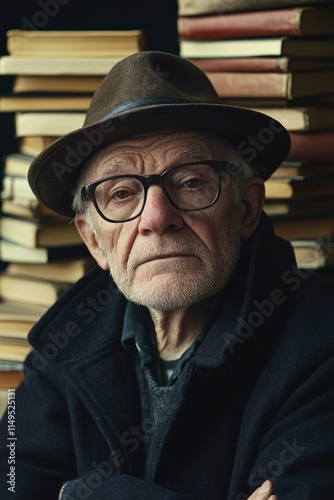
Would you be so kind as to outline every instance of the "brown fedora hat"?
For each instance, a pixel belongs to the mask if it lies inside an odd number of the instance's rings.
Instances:
[[[67,216],[73,216],[71,192],[74,180],[84,161],[94,152],[100,148],[115,141],[149,131],[169,129],[194,129],[218,134],[232,142],[246,161],[251,165],[262,168],[262,178],[267,179],[285,158],[290,150],[290,136],[281,124],[265,114],[234,106],[223,105],[209,80],[201,70],[183,58],[167,53],[151,51],[144,51],[125,58],[114,66],[98,88],[91,102],[83,127],[67,134],[55,141],[34,159],[29,170],[28,177],[31,188],[39,200],[54,211]]]

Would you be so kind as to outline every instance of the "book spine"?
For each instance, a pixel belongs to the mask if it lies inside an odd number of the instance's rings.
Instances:
[[[247,98],[253,97],[264,98],[269,97],[290,98],[287,94],[287,83],[289,74],[261,73],[243,73],[241,76],[239,73],[219,72],[205,72],[220,97],[234,97]]]
[[[190,61],[203,71],[215,71],[238,72],[286,72],[288,67],[287,62],[287,58],[284,57],[280,58],[271,57],[233,58],[226,58],[223,57],[219,58],[188,59]]]
[[[187,17],[180,17],[178,22],[179,36],[184,39],[195,39],[199,40],[204,39],[246,38],[259,37],[282,36],[301,36],[301,15],[302,9],[283,9],[281,10],[274,10],[229,14],[220,14],[209,16]]]
[[[291,6],[291,0],[239,0],[236,2],[229,0],[179,0],[178,10],[179,16],[188,16],[208,14],[214,14],[223,12],[248,11],[256,11],[281,7],[286,7],[287,8]],[[319,0],[316,2],[313,0],[294,0],[293,3],[296,6],[300,5],[300,6],[312,4],[325,4],[327,0]]]
[[[317,131],[307,133],[297,132],[290,132],[291,142],[291,147],[290,152],[286,159],[288,161],[333,161],[334,155],[334,129]]]

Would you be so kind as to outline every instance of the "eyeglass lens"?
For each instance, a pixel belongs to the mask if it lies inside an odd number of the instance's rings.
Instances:
[[[170,201],[181,210],[197,210],[207,207],[215,201],[219,191],[219,184],[218,177],[215,171],[211,166],[204,164],[193,164],[174,168],[170,170],[163,176],[164,182],[162,186]],[[136,217],[142,211],[146,196],[144,184],[137,177],[128,176],[107,179],[96,186],[95,193],[95,199],[98,206],[103,215],[109,219],[116,221],[122,221]]]

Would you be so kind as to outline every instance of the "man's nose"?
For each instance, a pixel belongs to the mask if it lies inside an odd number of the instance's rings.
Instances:
[[[172,205],[167,196],[163,191],[160,186],[154,185],[149,187],[144,209],[140,217],[138,229],[140,233],[145,234],[152,232],[159,234],[162,234],[167,231],[175,231],[181,229],[184,225],[184,223],[181,211]]]

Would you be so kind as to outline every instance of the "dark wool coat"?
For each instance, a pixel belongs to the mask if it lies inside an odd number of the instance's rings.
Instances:
[[[192,359],[187,363],[174,387],[171,400],[153,438],[150,453],[145,466],[143,450],[143,433],[153,423],[142,420],[135,372],[131,354],[121,346],[120,337],[126,300],[117,290],[106,272],[95,269],[74,285],[40,321],[31,332],[30,341],[34,348],[26,363],[26,378],[16,395],[16,430],[15,495],[8,491],[7,420],[3,420],[1,430],[1,498],[57,500],[62,483],[66,483],[62,499],[140,500],[243,500],[267,478],[271,479],[279,500],[314,500],[334,498],[334,331],[333,284],[315,273],[297,270],[290,245],[273,236],[271,225],[264,216],[260,227],[245,247],[236,272],[223,294],[220,308],[207,336]]]

